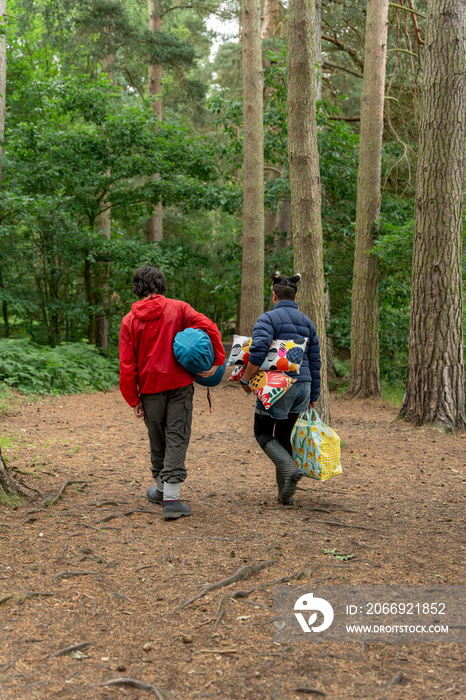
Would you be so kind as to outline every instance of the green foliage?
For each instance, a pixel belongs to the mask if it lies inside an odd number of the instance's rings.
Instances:
[[[116,362],[103,357],[95,347],[82,343],[64,343],[54,348],[40,346],[28,340],[12,340],[2,339],[0,343],[0,381],[25,393],[48,394],[66,394],[80,392],[105,391],[114,388],[118,380]]]

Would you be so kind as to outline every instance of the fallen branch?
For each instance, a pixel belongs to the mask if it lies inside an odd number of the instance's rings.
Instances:
[[[0,598],[0,605],[9,600],[13,598],[13,594],[5,596],[2,598]]]
[[[62,486],[58,492],[53,498],[49,499],[45,499],[41,504],[42,507],[48,507],[56,504],[61,498],[66,488],[71,485],[76,484],[81,484],[79,483],[87,484],[88,482],[81,480],[67,480]]]
[[[192,598],[186,601],[177,608],[182,609],[207,594],[207,593],[240,581],[249,579],[252,576],[266,568],[272,566],[277,562],[277,558],[274,558],[256,565],[250,565],[242,567],[236,571],[233,575],[220,581],[214,583],[207,586],[198,594]]]
[[[12,667],[21,657],[22,656],[19,656],[12,660],[9,664],[4,667],[0,668],[0,672],[3,673],[4,673]]]
[[[98,685],[100,687],[127,686],[143,690],[147,690],[153,692],[156,697],[160,700],[166,700],[171,697],[167,691],[163,691],[157,687],[139,680],[127,677],[121,677]]]
[[[136,513],[147,513],[153,515],[154,513],[153,511],[146,509],[135,509],[133,510],[127,511],[123,513],[119,513],[110,515],[98,521],[99,522],[107,522],[111,521],[111,520],[119,517],[123,517],[127,518],[128,516],[133,514]]]
[[[53,593],[45,592],[28,592],[23,595],[22,595],[18,601],[18,605],[23,605],[26,601],[26,600],[37,597],[52,597],[56,594]]]
[[[387,688],[388,688],[400,683],[403,678],[403,675],[401,671],[395,675],[395,677],[384,687]]]
[[[259,590],[264,590],[270,586],[279,585],[282,583],[286,583],[292,580],[300,580],[303,578],[310,578],[312,571],[311,569],[304,569],[287,576],[281,578],[271,582],[263,584],[259,586]]]
[[[90,642],[84,642],[76,645],[70,646],[62,649],[48,656],[48,658],[54,658],[65,655],[74,651],[82,650],[87,648],[93,644]]]
[[[101,576],[102,575],[97,572],[91,571],[64,571],[60,573],[55,577],[55,580],[60,580],[74,577],[79,576],[93,575],[101,577]]]
[[[353,525],[345,523],[339,521],[323,520],[313,521],[315,522],[335,526],[350,528],[355,529],[359,529],[371,531],[376,531],[381,532],[382,530],[376,528],[358,525]]]

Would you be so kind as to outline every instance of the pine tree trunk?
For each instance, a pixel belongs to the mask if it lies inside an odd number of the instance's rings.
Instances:
[[[261,41],[274,39],[278,30],[279,10],[280,12],[279,0],[265,0],[262,18],[261,31]],[[274,242],[274,232],[276,231],[278,219],[278,209],[271,210],[265,207],[265,212],[264,229],[266,237]],[[268,183],[277,178],[279,174],[274,168],[266,170]],[[263,52],[263,66],[264,72],[270,65],[270,61],[266,53],[267,47]],[[270,90],[264,86],[264,110],[270,98]]]
[[[454,430],[466,429],[463,340],[462,259],[462,221],[466,126],[466,3],[462,0],[431,0],[428,6],[427,29],[424,51],[424,80],[420,106],[420,133],[414,233],[410,331],[406,393],[400,414],[416,425],[432,423]]]
[[[261,26],[261,40],[275,38],[278,28],[280,5],[279,0],[264,0],[264,5]]]
[[[378,269],[377,258],[369,253],[373,247],[375,231],[380,214],[381,182],[381,165],[388,20],[388,0],[368,0],[366,20],[364,74],[361,108],[355,243],[352,298],[351,352],[351,376],[349,394],[356,397],[380,396],[378,297]]]
[[[162,89],[162,84],[163,70],[162,65],[156,64],[149,64],[148,69],[148,92],[155,115],[161,120],[163,116]],[[147,222],[148,241],[155,242],[163,240],[163,208],[160,202],[155,207],[154,212]],[[163,20],[161,4],[160,0],[148,0],[149,18],[149,31],[163,31]]]
[[[264,305],[264,178],[263,145],[263,78],[260,21],[260,0],[244,0],[242,17],[243,33],[242,37],[243,47],[243,146],[244,150],[242,174],[243,196],[242,274],[240,320],[241,334],[250,335],[255,321],[263,313]]]
[[[323,244],[321,213],[321,190],[317,136],[316,110],[315,45],[315,0],[289,0],[288,48],[288,150],[290,173],[291,201],[295,270],[302,275],[298,296],[299,308],[315,322],[321,346],[321,394],[318,407],[322,420],[329,423],[329,398],[327,378],[324,287]]]
[[[99,297],[101,308],[95,318],[95,342],[98,347],[105,351],[108,349],[109,321],[106,309],[109,303],[110,292],[109,291],[109,264],[105,262],[96,265],[96,276],[98,276],[98,282],[100,289]],[[109,241],[111,237],[111,208],[106,208],[98,216],[96,222],[97,228],[104,237]],[[102,204],[108,204],[106,198]]]
[[[316,97],[317,101],[322,99],[322,43],[321,35],[322,33],[322,0],[315,0],[315,11],[316,15],[315,30],[315,44],[316,50],[315,57],[315,61],[317,73]]]
[[[2,145],[5,131],[6,101],[6,71],[7,67],[6,48],[6,37],[3,33],[0,37],[0,191],[2,186],[3,167],[2,162],[3,154],[4,150]],[[6,13],[6,0],[0,0],[0,23],[5,32],[7,20]]]
[[[109,267],[108,263],[104,263],[98,266],[101,286],[101,299],[102,297],[101,309],[95,320],[95,331],[96,345],[105,351],[108,349],[109,318],[106,311],[106,307],[109,302]],[[96,224],[97,228],[107,240],[111,240],[112,212],[109,200],[106,196],[101,203],[102,208],[96,219]],[[115,53],[109,53],[102,63],[102,69],[104,73],[107,73],[109,80],[113,83],[115,79],[114,71]],[[111,173],[109,169],[106,173],[109,177]],[[104,31],[111,32],[108,26]]]

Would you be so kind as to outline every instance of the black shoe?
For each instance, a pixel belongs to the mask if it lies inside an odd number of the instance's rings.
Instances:
[[[297,484],[300,479],[304,476],[303,472],[297,468],[295,472],[289,476],[285,478],[285,482],[280,494],[279,499],[282,505],[293,505],[293,497],[296,490]]]
[[[183,516],[191,516],[191,509],[189,505],[181,503],[180,499],[175,501],[165,501],[164,504],[163,516],[165,520],[177,519]]]
[[[163,505],[163,492],[161,491],[156,487],[149,487],[147,490],[147,497],[150,502]]]

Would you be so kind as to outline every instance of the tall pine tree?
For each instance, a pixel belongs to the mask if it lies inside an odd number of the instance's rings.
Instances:
[[[466,428],[463,341],[462,249],[466,121],[466,3],[462,0],[431,0],[428,6],[427,32],[424,50],[425,62],[420,114],[419,156],[415,212],[409,351],[406,393],[400,414],[415,424],[435,423],[453,430]]]

